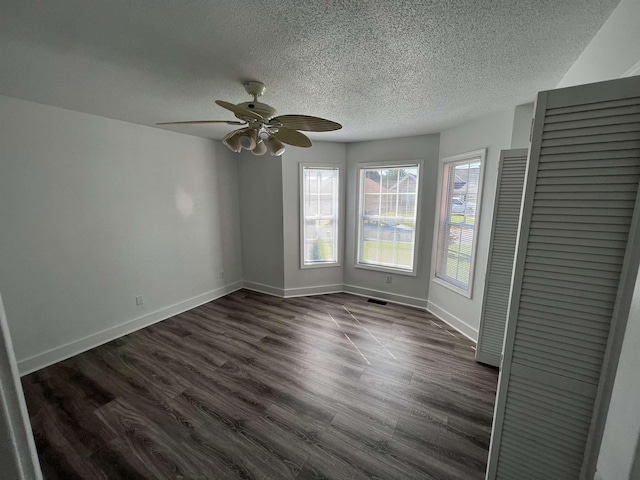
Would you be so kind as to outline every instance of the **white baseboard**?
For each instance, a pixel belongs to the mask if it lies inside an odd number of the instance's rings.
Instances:
[[[343,292],[343,285],[341,284],[307,287],[291,288],[285,289],[255,282],[244,281],[242,286],[246,289],[279,297],[286,298],[334,293],[339,293]]]
[[[419,298],[351,285],[341,285],[341,284],[284,289],[254,282],[239,281],[186,300],[77,340],[18,361],[18,369],[21,376],[25,375],[81,353],[113,340],[201,305],[243,288],[275,296],[287,298],[291,297],[345,292],[365,297],[388,301],[399,304],[425,309],[473,341],[477,343],[478,331],[450,313],[434,304]]]
[[[109,328],[44,352],[18,361],[18,369],[21,376],[28,374],[91,349],[140,329],[161,321],[221,297],[242,288],[244,284],[240,281],[199,295],[118,325]]]
[[[410,306],[426,309],[427,307],[427,301],[419,298],[371,289],[346,284],[342,287],[344,292],[366,297],[393,302],[394,303]]]
[[[343,284],[336,284],[334,285],[326,285],[310,287],[288,288],[284,290],[284,297],[287,298],[316,295],[335,293],[340,293],[344,291]]]
[[[280,297],[285,297],[285,291],[283,288],[275,287],[269,285],[253,282],[243,281],[243,288],[254,291]]]
[[[464,335],[475,343],[477,343],[478,335],[478,330],[472,327],[460,319],[456,317],[449,312],[430,302],[427,302],[427,310],[438,318],[452,327]]]

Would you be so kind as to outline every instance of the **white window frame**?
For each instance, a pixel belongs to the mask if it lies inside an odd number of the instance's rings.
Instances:
[[[419,239],[423,181],[422,176],[424,171],[423,164],[423,160],[411,160],[399,161],[389,161],[365,163],[358,163],[356,169],[356,179],[357,187],[356,191],[357,207],[357,213],[355,229],[355,268],[370,270],[409,276],[416,276],[419,253]],[[413,263],[411,270],[360,262],[360,255],[361,251],[363,206],[362,177],[364,170],[374,168],[380,169],[389,168],[402,168],[405,167],[418,167],[418,183],[416,193],[416,214],[414,234],[414,242]]]
[[[472,298],[475,273],[475,268],[482,207],[482,196],[484,175],[486,159],[486,148],[446,157],[441,158],[439,162],[437,194],[437,202],[435,219],[434,234],[432,257],[431,276],[432,281],[470,299]],[[438,252],[444,219],[444,214],[442,211],[442,201],[445,195],[443,181],[444,168],[445,164],[471,160],[479,158],[480,166],[475,220],[473,228],[474,232],[472,244],[472,249],[470,261],[469,280],[466,290],[457,285],[437,276],[438,274],[437,268]]]
[[[300,230],[299,234],[300,256],[300,268],[305,269],[334,267],[341,266],[342,249],[341,242],[341,225],[340,225],[342,205],[343,201],[342,194],[342,166],[338,164],[320,163],[299,163],[299,184],[300,206],[299,210],[300,218]],[[336,252],[335,256],[336,260],[331,262],[321,262],[305,263],[305,210],[304,169],[332,170],[337,171],[338,179],[336,192],[335,225],[334,248]]]

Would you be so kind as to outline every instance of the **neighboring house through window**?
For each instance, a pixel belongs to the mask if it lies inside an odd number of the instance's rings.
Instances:
[[[415,270],[415,253],[418,210],[419,174],[419,163],[377,166],[362,165],[359,169],[359,225],[357,267],[387,270],[399,273],[413,274]]]
[[[465,295],[470,297],[473,278],[482,181],[483,164],[485,159],[485,150],[476,151],[441,159],[440,198],[438,217],[436,250],[435,257],[435,280]]]
[[[301,170],[301,234],[302,268],[318,266],[334,266],[338,264],[338,249],[339,175],[339,167],[311,166],[302,165]]]

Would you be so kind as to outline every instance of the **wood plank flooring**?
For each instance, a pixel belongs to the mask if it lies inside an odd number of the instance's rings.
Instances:
[[[242,290],[24,377],[23,385],[45,479],[263,479],[484,479],[498,370],[475,363],[472,343],[425,311],[393,304],[378,305],[356,296],[341,294],[285,299]]]

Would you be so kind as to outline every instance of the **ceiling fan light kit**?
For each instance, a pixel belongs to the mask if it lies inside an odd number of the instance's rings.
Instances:
[[[251,151],[254,155],[259,156],[264,155],[267,151],[268,150],[267,146],[264,141],[261,138],[257,143],[255,147]]]
[[[270,136],[267,141],[270,152],[272,156],[279,156],[283,154],[285,150],[285,145],[274,136]]]
[[[237,153],[241,151],[242,149],[240,142],[241,131],[237,130],[231,132],[224,137],[222,141],[228,148]]]
[[[243,149],[249,150],[253,150],[257,144],[258,135],[255,129],[251,128],[244,131],[240,136],[240,144]]]
[[[318,132],[324,132],[337,130],[343,127],[339,123],[317,117],[302,115],[286,115],[278,116],[277,111],[269,105],[257,101],[258,97],[264,94],[266,87],[262,82],[251,81],[244,84],[245,90],[249,95],[253,96],[253,101],[235,104],[220,100],[216,100],[216,104],[232,112],[242,122],[221,120],[184,121],[159,123],[156,125],[219,123],[237,124],[246,126],[226,135],[223,139],[223,143],[231,150],[237,153],[244,149],[250,150],[256,155],[263,155],[268,148],[272,156],[280,156],[285,150],[285,144],[306,148],[312,145],[311,140],[298,130]]]

